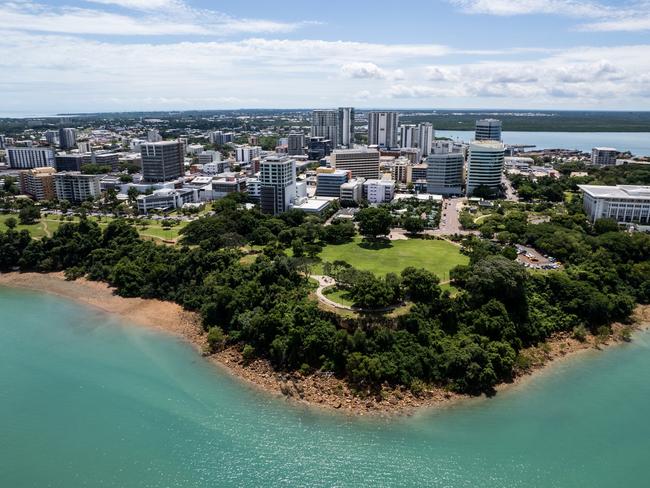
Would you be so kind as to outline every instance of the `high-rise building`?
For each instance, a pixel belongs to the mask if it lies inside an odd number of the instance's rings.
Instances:
[[[416,148],[419,141],[419,130],[418,126],[412,124],[400,125],[400,147],[405,148]]]
[[[331,168],[318,168],[316,177],[317,179],[317,183],[316,196],[339,197],[341,185],[347,182],[350,178],[350,172]]]
[[[6,150],[10,168],[19,169],[30,169],[42,167],[55,167],[55,154],[53,149],[49,147],[8,147]]]
[[[379,151],[372,149],[350,149],[346,150],[337,150],[332,153],[331,158],[331,164],[332,168],[350,172],[352,178],[360,178],[375,179],[379,178],[380,156]]]
[[[53,200],[56,196],[54,180],[55,169],[50,167],[45,167],[22,171],[19,176],[21,193],[28,195],[37,200]]]
[[[334,149],[339,145],[338,134],[338,128],[339,112],[336,110],[314,110],[312,113],[311,137],[321,137],[331,141],[331,145]]]
[[[595,165],[615,165],[618,153],[618,152],[615,148],[607,147],[596,147],[592,149],[591,163]]]
[[[45,139],[49,145],[54,146],[58,145],[59,141],[59,132],[55,130],[48,130],[43,134],[45,138]]]
[[[261,152],[261,147],[259,146],[240,145],[236,147],[236,161],[243,163],[249,163],[255,158],[259,157]]]
[[[382,147],[391,148],[398,146],[397,142],[398,122],[399,117],[397,112],[386,111],[382,112],[376,111],[368,112],[368,144]]]
[[[486,140],[491,141],[501,141],[502,124],[500,120],[494,119],[482,119],[476,121],[475,132],[475,141],[482,141]]]
[[[303,155],[305,146],[305,135],[301,132],[292,132],[288,135],[287,139],[288,155],[292,156],[299,155]]]
[[[7,142],[6,139],[6,135],[2,134],[0,134],[0,149],[6,149]]]
[[[98,198],[101,194],[100,189],[100,179],[98,175],[87,175],[76,172],[59,172],[54,175],[56,197],[60,200],[65,200],[77,203],[92,199]]]
[[[59,131],[59,145],[61,149],[65,150],[72,149],[76,147],[76,130],[73,128],[60,128]]]
[[[355,128],[354,124],[355,118],[355,111],[353,107],[340,107],[338,110],[338,144],[346,148],[352,148],[355,141]]]
[[[450,152],[446,153],[431,154],[426,158],[427,168],[426,180],[427,182],[427,192],[433,194],[437,194],[445,196],[456,195],[461,195],[462,193],[464,162],[464,155],[460,152]]]
[[[70,153],[70,154],[63,153],[61,154],[57,154],[55,158],[55,163],[57,171],[61,172],[66,171],[81,171],[82,166],[86,164],[90,164],[92,160],[91,154]]]
[[[222,131],[214,131],[209,134],[209,142],[216,145],[221,146],[227,143],[233,142],[235,136],[231,133],[225,133]]]
[[[417,146],[420,150],[423,157],[427,157],[431,153],[434,139],[435,139],[435,134],[432,123],[425,122],[418,125],[418,142]]]
[[[332,150],[332,144],[330,140],[323,137],[310,137],[307,145],[308,151],[308,160],[319,160],[325,157],[330,155]]]
[[[493,192],[497,192],[500,187],[504,165],[505,146],[500,142],[487,140],[488,141],[475,141],[470,144],[469,149],[467,177],[467,195],[472,195],[475,190],[479,187],[486,187]]]
[[[182,144],[177,141],[161,141],[141,144],[141,154],[143,179],[147,182],[161,182],[176,179],[184,175],[184,158]]]
[[[260,203],[262,212],[275,215],[285,212],[296,199],[296,165],[294,159],[287,157],[272,156],[261,161],[260,168]]]

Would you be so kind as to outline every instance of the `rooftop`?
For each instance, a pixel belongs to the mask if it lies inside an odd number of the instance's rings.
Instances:
[[[608,198],[631,199],[650,199],[650,186],[634,185],[621,185],[611,186],[589,185],[578,185],[578,188],[585,193],[597,198]]]

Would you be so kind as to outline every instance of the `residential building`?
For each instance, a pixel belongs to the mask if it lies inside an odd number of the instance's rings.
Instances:
[[[220,174],[225,172],[229,170],[229,165],[227,161],[217,161],[203,164],[201,172],[207,175],[215,175]]]
[[[338,112],[338,144],[343,147],[348,148],[352,148],[355,141],[355,111],[353,107],[339,107]]]
[[[413,166],[409,160],[405,158],[397,158],[391,167],[391,175],[394,180],[400,183],[405,184],[411,183],[412,179],[412,168]]]
[[[260,168],[260,199],[262,212],[275,215],[285,212],[295,200],[296,194],[296,168],[295,161],[288,157],[271,156],[261,161]]]
[[[339,112],[336,110],[314,110],[312,114],[311,137],[320,137],[331,141],[331,145],[334,149],[338,146],[339,142],[338,138],[339,134],[338,122],[339,118]]]
[[[63,150],[67,150],[72,149],[76,147],[76,130],[73,128],[60,128],[59,131],[59,147]]]
[[[607,147],[596,147],[592,149],[591,163],[595,165],[605,166],[606,165],[616,165],[616,161],[618,152],[615,148]]]
[[[476,121],[475,132],[475,141],[501,141],[502,124],[500,120],[494,119],[482,119]]]
[[[460,152],[449,152],[447,153],[430,154],[426,159],[427,169],[426,177],[427,185],[427,193],[436,194],[446,196],[462,195],[464,162],[464,155]]]
[[[397,135],[398,131],[398,123],[399,117],[397,112],[387,111],[373,111],[368,113],[368,144],[389,148],[398,147]]]
[[[2,134],[0,134],[0,150],[2,150],[6,149],[7,145],[7,139],[6,135]]]
[[[58,136],[59,132],[55,130],[46,130],[43,135],[47,143],[52,146],[55,146],[59,144],[59,140]]]
[[[234,138],[234,133],[225,133],[222,131],[214,131],[209,134],[208,138],[210,143],[215,145],[222,146],[228,143],[233,142]]]
[[[403,157],[409,160],[413,164],[418,164],[421,159],[421,152],[419,148],[411,147],[404,147],[399,150],[400,157]]]
[[[21,171],[19,177],[21,193],[28,195],[37,200],[54,200],[56,196],[54,180],[55,169],[50,167],[43,167],[24,171]]]
[[[380,154],[377,150],[371,149],[348,149],[346,150],[337,150],[332,153],[331,158],[331,166],[333,168],[350,172],[352,178],[379,178]]]
[[[419,133],[418,126],[413,124],[400,125],[400,147],[405,148],[416,148],[419,140]]]
[[[382,203],[389,202],[393,199],[395,191],[395,181],[391,180],[367,179],[363,184],[363,194],[365,199],[370,203]]]
[[[90,142],[86,141],[77,141],[77,149],[78,149],[80,153],[88,153],[92,152],[91,150],[91,146]]]
[[[331,154],[332,148],[332,141],[323,137],[310,137],[308,143],[308,159],[317,161],[322,159]]]
[[[505,147],[501,142],[488,140],[483,141],[475,141],[470,144],[467,171],[467,195],[471,196],[476,188],[483,186],[496,193],[500,188],[504,166],[504,161]]]
[[[351,203],[351,202],[358,203],[363,199],[363,185],[366,179],[362,178],[358,178],[354,179],[351,179],[347,182],[341,185],[339,197],[342,202],[346,202]]]
[[[215,162],[221,161],[221,154],[217,151],[212,150],[208,150],[203,152],[198,155],[198,163],[203,165]]]
[[[161,182],[176,179],[184,175],[184,158],[182,144],[177,141],[158,141],[160,142],[146,143],[141,144],[141,149],[142,169],[143,179],[148,182]]]
[[[185,149],[185,154],[193,156],[197,156],[204,152],[204,146],[200,144],[188,144]]]
[[[261,183],[258,177],[249,177],[247,181],[246,187],[246,191],[250,199],[257,201],[260,201],[261,197]]]
[[[341,185],[347,182],[350,178],[350,172],[348,171],[339,170],[332,168],[318,168],[316,176],[317,182],[316,196],[331,197],[339,197]]]
[[[147,214],[150,210],[169,211],[174,209],[181,208],[188,203],[195,203],[199,202],[198,194],[198,190],[194,188],[185,188],[181,189],[163,189],[155,190],[151,195],[139,195],[136,199],[137,208],[140,213]]]
[[[236,161],[242,163],[248,164],[255,158],[260,157],[261,151],[261,146],[238,145],[236,148]]]
[[[55,167],[55,154],[53,149],[49,147],[21,147],[13,146],[6,149],[7,156],[10,168],[17,169],[30,169],[42,167]]]
[[[620,223],[635,223],[646,226],[650,224],[650,186],[628,185],[605,186],[591,185],[578,185],[578,188],[582,191],[585,211],[589,218],[593,222],[599,219],[610,218]]]
[[[98,198],[101,194],[100,187],[100,179],[98,175],[85,175],[78,172],[58,172],[54,174],[55,190],[57,199],[61,200],[65,200],[76,203]]]
[[[147,134],[147,141],[151,143],[160,142],[163,140],[163,139],[158,130],[156,129],[150,129]]]
[[[82,166],[92,162],[91,154],[71,153],[60,153],[55,156],[55,164],[57,171],[61,172],[66,171],[81,171]]]
[[[427,157],[431,153],[435,136],[435,132],[431,123],[421,123],[418,127],[418,141],[417,146],[420,150],[422,157]]]
[[[305,151],[305,135],[301,132],[291,132],[287,138],[287,152],[289,156],[303,155]]]

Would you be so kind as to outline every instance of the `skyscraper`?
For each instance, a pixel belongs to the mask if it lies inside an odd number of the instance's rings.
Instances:
[[[59,140],[58,137],[58,131],[52,130],[49,130],[45,131],[44,136],[46,140],[49,145],[53,146],[57,145]]]
[[[73,128],[60,128],[59,131],[59,144],[60,148],[64,150],[71,149],[76,147],[76,130]]]
[[[398,112],[383,112],[375,111],[368,113],[368,144],[389,148],[397,147],[398,116]]]
[[[144,180],[148,182],[159,182],[172,180],[181,177],[184,173],[184,158],[182,144],[177,141],[159,141],[161,142],[145,143],[141,144],[142,171]]]
[[[501,183],[504,164],[505,147],[500,141],[475,141],[470,144],[469,149],[467,183],[467,195],[472,195],[475,190],[480,186],[485,186],[494,193],[498,191]]]
[[[478,141],[488,140],[495,141],[501,141],[502,124],[500,120],[494,119],[482,119],[476,121],[475,134],[475,140]]]
[[[338,132],[338,124],[339,112],[336,110],[314,110],[312,113],[312,118],[311,137],[322,137],[331,141],[331,146],[335,148],[339,145]]]
[[[416,148],[419,140],[419,133],[418,126],[412,124],[400,125],[400,147],[405,148]]]
[[[464,158],[462,152],[449,152],[447,153],[430,154],[426,159],[427,169],[426,177],[428,193],[444,195],[459,195],[462,193]]]
[[[428,156],[431,152],[435,135],[432,123],[425,122],[418,125],[418,142],[417,146],[421,151],[422,156],[424,157]]]
[[[296,167],[295,162],[292,158],[273,156],[263,160],[260,165],[260,185],[261,189],[260,202],[262,212],[275,215],[285,212],[296,197]]]
[[[338,144],[347,148],[352,148],[355,140],[355,129],[354,125],[355,115],[355,111],[353,107],[340,107],[338,110]]]
[[[292,156],[295,155],[304,155],[305,139],[305,135],[301,132],[293,132],[288,135],[287,139],[288,155]]]

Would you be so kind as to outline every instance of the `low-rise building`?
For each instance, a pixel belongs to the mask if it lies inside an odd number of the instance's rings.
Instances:
[[[616,161],[618,152],[615,148],[607,147],[596,147],[592,149],[591,163],[595,165],[616,165]]]
[[[395,191],[395,181],[391,180],[367,179],[363,184],[363,194],[365,199],[370,203],[383,203],[392,201]]]
[[[349,171],[337,170],[333,168],[318,168],[316,176],[317,183],[316,196],[331,197],[339,197],[341,186],[351,178]]]
[[[56,194],[54,180],[55,169],[50,167],[43,167],[20,172],[19,178],[21,193],[32,197],[37,200],[52,200],[56,198]]]
[[[138,210],[140,213],[147,214],[152,210],[163,211],[168,211],[183,207],[185,203],[196,203],[199,201],[198,194],[198,190],[194,188],[184,188],[182,189],[163,189],[157,190],[149,195],[139,195],[136,200]]]
[[[340,193],[339,197],[342,202],[355,203],[359,203],[363,198],[363,185],[366,179],[362,178],[358,178],[356,179],[352,179],[345,183],[341,185],[340,189]]]
[[[599,219],[608,218],[613,219],[620,223],[636,223],[644,226],[650,224],[650,186],[624,185],[609,186],[589,185],[577,185],[583,194],[585,210],[589,218],[593,222]]]

